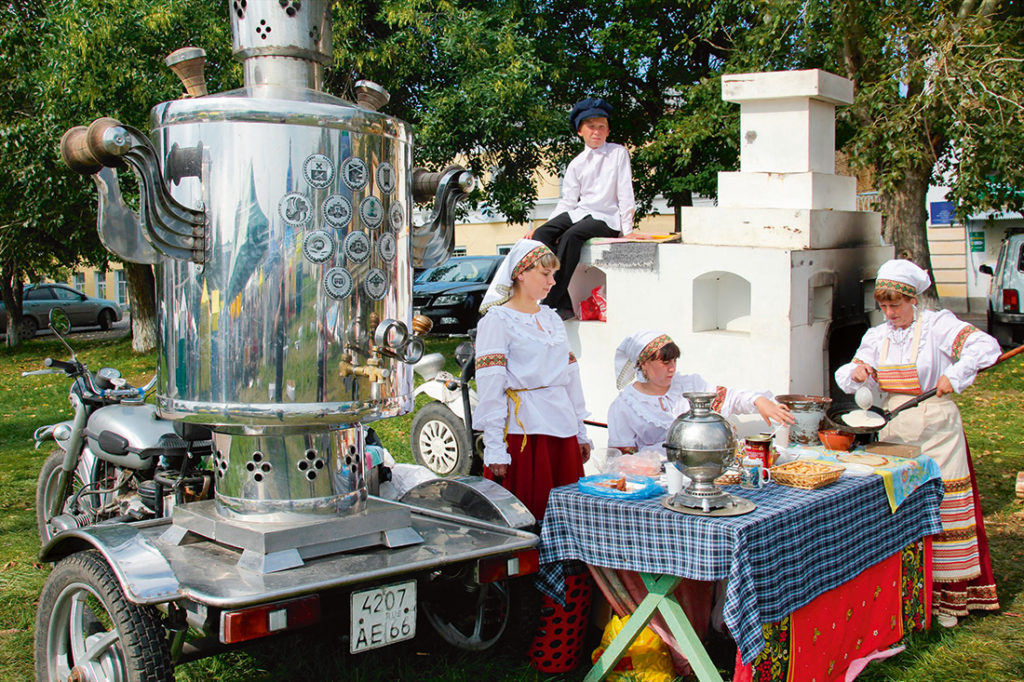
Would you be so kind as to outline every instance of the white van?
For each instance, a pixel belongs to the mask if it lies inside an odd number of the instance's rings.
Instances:
[[[1021,295],[1024,290],[1024,233],[1007,235],[1002,243],[995,269],[986,264],[980,266],[978,271],[992,276],[987,307],[988,333],[995,337],[1003,346],[1019,345],[1024,337],[1024,312],[1021,307]]]

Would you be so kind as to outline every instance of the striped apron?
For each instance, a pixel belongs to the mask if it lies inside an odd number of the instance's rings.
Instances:
[[[940,466],[945,492],[940,511],[943,531],[933,545],[933,581],[942,583],[969,580],[980,575],[979,551],[975,521],[975,509],[970,473],[968,466],[966,440],[959,411],[950,394],[926,400],[920,405],[900,413],[879,433],[882,441],[919,445],[923,453],[935,460]],[[913,333],[910,362],[906,364],[888,364],[889,339],[882,346],[877,373],[880,388],[887,393],[883,406],[889,412],[922,392],[916,367],[922,326],[918,320]]]

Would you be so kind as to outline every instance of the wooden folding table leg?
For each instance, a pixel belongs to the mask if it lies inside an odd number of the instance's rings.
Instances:
[[[657,609],[663,617],[669,630],[675,638],[679,646],[697,677],[702,682],[721,682],[721,677],[682,607],[674,597],[672,593],[679,581],[677,580],[666,597],[657,603]],[[653,587],[658,585],[659,577],[647,574],[640,575],[650,593]]]
[[[648,593],[630,616],[628,621],[612,641],[585,678],[585,682],[598,682],[611,672],[639,634],[659,610],[664,616],[671,632],[676,638],[701,682],[722,681],[681,607],[672,594],[681,581],[678,576],[641,574]]]

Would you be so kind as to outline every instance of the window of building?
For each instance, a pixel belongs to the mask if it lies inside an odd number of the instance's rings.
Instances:
[[[106,298],[106,286],[105,273],[99,272],[94,273],[95,289],[95,296],[98,298]]]
[[[74,273],[73,278],[73,287],[78,291],[84,293],[85,285],[85,273]]]
[[[463,256],[467,255],[467,248],[463,246],[455,246],[453,249],[452,256]]]
[[[513,245],[514,244],[499,244],[497,247],[497,255],[507,255],[510,251]]]
[[[117,302],[122,306],[126,306],[128,301],[127,283],[125,273],[122,269],[115,272],[117,291]]]

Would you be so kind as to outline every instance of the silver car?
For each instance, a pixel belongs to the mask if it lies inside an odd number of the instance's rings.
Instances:
[[[67,314],[72,326],[97,326],[106,331],[113,323],[121,319],[122,311],[118,303],[110,300],[90,297],[66,285],[53,283],[41,283],[25,286],[23,298],[23,319],[19,334],[20,338],[27,339],[34,337],[37,330],[46,327],[49,314],[52,309],[59,308]],[[0,332],[6,333],[7,317],[5,307],[0,302]]]
[[[1024,291],[1024,234],[1010,234],[1002,243],[995,269],[985,263],[979,267],[979,271],[992,276],[988,299],[987,311],[988,333],[995,337],[1004,347],[1021,343],[1024,338],[1024,311],[1021,307],[1021,296]]]

